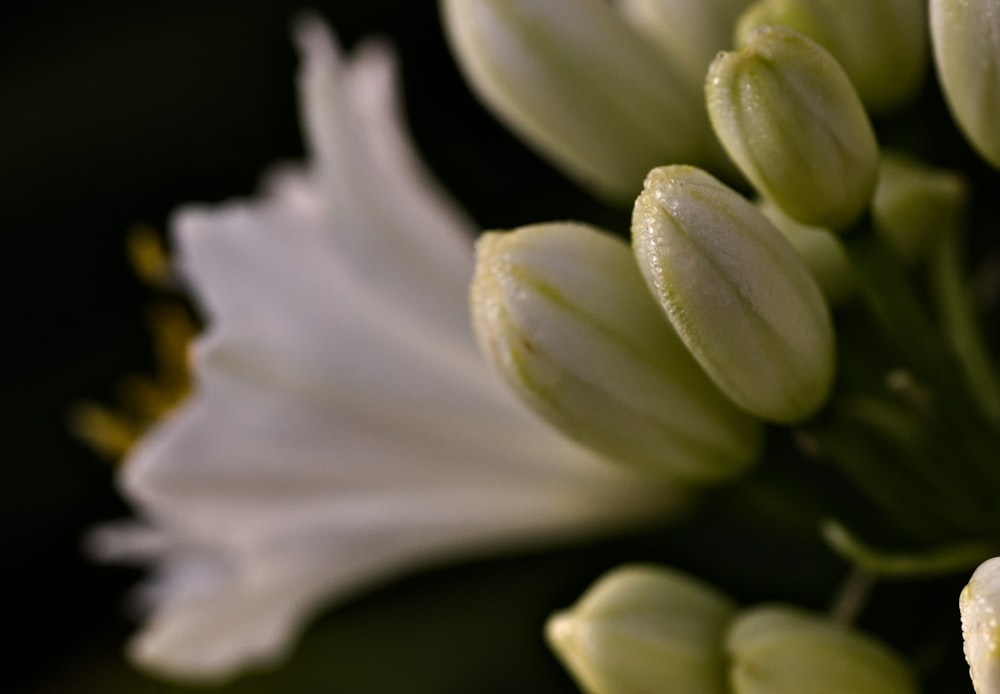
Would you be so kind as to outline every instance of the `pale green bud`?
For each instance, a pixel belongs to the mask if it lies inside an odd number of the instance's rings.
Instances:
[[[934,57],[940,82],[952,113],[967,138],[983,158],[996,168],[1000,167],[1000,46],[1000,0],[930,0],[930,23]]]
[[[651,170],[633,211],[632,231],[634,251],[647,284],[685,344],[723,392],[746,411],[767,420],[788,423],[805,419],[818,409],[830,393],[834,372],[834,338],[829,311],[819,288],[793,247],[753,204],[706,173],[692,167],[674,166]]]
[[[569,436],[607,456],[673,482],[703,483],[730,477],[745,469],[758,453],[762,425],[727,401],[690,355],[651,299],[626,242],[581,224],[557,223],[525,227],[510,233],[485,233],[477,243],[477,264],[471,292],[472,320],[481,349],[530,407]]]
[[[618,6],[622,13],[638,32],[646,36],[668,61],[680,68],[690,82],[700,90],[704,82],[708,67],[719,51],[732,48],[733,28],[737,18],[751,0],[700,0],[696,2],[689,0],[620,0]]]
[[[459,64],[471,86],[500,119],[573,178],[596,193],[617,202],[632,201],[648,169],[665,162],[683,161],[708,165],[722,157],[703,109],[700,86],[693,84],[629,26],[608,0],[441,0],[447,34]]]
[[[852,297],[856,289],[856,281],[847,255],[839,237],[827,229],[803,224],[791,218],[779,208],[763,199],[758,202],[758,208],[786,238],[796,250],[822,291],[828,303],[832,306],[840,306]]]
[[[875,183],[878,155],[876,138],[860,100],[837,61],[817,43],[782,27],[762,26],[751,33],[742,49],[721,55],[711,64],[706,85],[708,112],[716,132],[730,156],[760,192],[799,222],[840,231],[849,228],[867,208]]]
[[[963,179],[957,173],[931,167],[899,154],[884,153],[880,163],[878,183],[872,205],[872,215],[875,229],[904,262],[911,263],[935,250],[944,235],[956,229],[963,212],[967,192]]]
[[[978,567],[961,593],[959,600],[965,656],[970,668],[970,675],[977,694],[1000,694],[1000,556],[988,560]]]
[[[737,26],[737,44],[742,44],[756,27],[767,24],[786,26],[817,42],[832,54],[842,66],[867,108],[873,111],[883,112],[898,107],[912,98],[922,83],[927,63],[926,11],[925,0],[759,0],[741,16]]]
[[[917,688],[909,669],[896,655],[872,638],[834,623],[823,617],[788,607],[774,605],[752,608],[741,613],[732,624],[727,639],[727,650],[731,658],[731,690],[733,694],[899,694],[916,694]]]
[[[549,644],[583,689],[590,694],[644,694],[650,692],[675,692],[679,694],[727,694],[726,663],[722,646],[726,629],[736,609],[727,597],[678,572],[665,568],[642,565],[630,565],[613,570],[597,581],[571,609],[551,617],[545,629]]]

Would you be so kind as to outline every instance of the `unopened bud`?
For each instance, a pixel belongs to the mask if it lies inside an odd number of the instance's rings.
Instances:
[[[874,639],[836,624],[821,616],[784,606],[760,606],[742,612],[734,621],[728,634],[727,649],[732,660],[731,685],[733,694],[880,694],[915,694],[917,690],[914,680],[906,665],[893,653]]]
[[[764,199],[757,204],[760,210],[794,247],[816,281],[830,306],[836,307],[846,302],[856,291],[856,281],[848,258],[839,236],[826,229],[803,224],[791,218],[779,208]]]
[[[1000,0],[930,0],[930,22],[934,57],[940,82],[953,115],[967,138],[983,158],[996,168],[1000,168],[1000,50]]]
[[[878,154],[876,138],[860,100],[838,62],[821,46],[797,33],[781,27],[763,26],[752,32],[740,50],[721,54],[711,65],[705,87],[711,123],[726,150],[758,191],[800,222],[839,231],[849,228],[867,209],[875,182]]]
[[[633,211],[633,248],[648,285],[684,343],[722,391],[745,410],[766,420],[788,423],[805,419],[818,409],[830,393],[834,371],[834,339],[829,311],[819,288],[793,247],[753,204],[706,173],[692,167],[674,166],[651,170]]]
[[[703,84],[708,67],[718,52],[732,47],[734,23],[751,0],[656,0],[620,0],[618,6],[622,13],[638,32],[647,37],[669,62],[678,66],[691,82],[700,90]]]
[[[872,215],[875,228],[904,262],[911,263],[935,250],[944,235],[956,229],[962,216],[967,195],[965,183],[959,174],[927,165],[899,154],[884,153],[880,162],[878,183],[872,205]]]
[[[584,690],[591,694],[640,694],[648,692],[674,692],[686,694],[727,694],[727,667],[723,647],[726,629],[735,612],[735,605],[725,596],[691,578],[670,569],[644,565],[629,565],[612,571],[597,581],[571,609],[553,616],[547,624],[546,633],[550,646]]]
[[[504,122],[560,167],[565,173],[598,194],[617,202],[632,201],[646,172],[655,165],[674,160],[706,164],[723,159],[703,109],[699,85],[692,84],[678,68],[665,60],[606,0],[443,0],[441,4],[448,37],[464,74],[481,99]]]
[[[873,111],[884,112],[900,106],[912,98],[922,83],[927,64],[925,0],[759,0],[740,17],[737,28],[737,43],[742,43],[756,27],[767,24],[783,26],[792,29],[817,42],[833,55],[844,69],[865,105]]]
[[[471,293],[473,323],[481,348],[528,405],[567,435],[609,457],[670,481],[697,484],[731,477],[749,466],[758,451],[761,424],[729,402],[693,359],[650,297],[626,242],[581,224],[559,223],[527,227],[508,233],[486,233],[478,242],[476,271]]]

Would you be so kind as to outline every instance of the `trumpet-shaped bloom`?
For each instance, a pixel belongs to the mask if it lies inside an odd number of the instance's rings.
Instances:
[[[519,405],[478,355],[465,302],[473,270],[472,227],[434,186],[409,147],[394,102],[392,60],[385,47],[369,46],[345,63],[322,26],[312,23],[299,33],[306,60],[301,78],[305,123],[315,161],[276,177],[265,196],[257,200],[182,209],[172,224],[181,268],[208,318],[208,330],[195,346],[195,392],[176,412],[141,441],[122,470],[122,489],[140,511],[140,520],[104,527],[93,536],[95,551],[105,558],[152,564],[155,573],[140,593],[149,617],[130,647],[133,658],[150,669],[178,677],[224,679],[242,668],[279,657],[312,609],[378,581],[439,559],[595,533],[655,516],[672,506],[671,493],[562,439]]]

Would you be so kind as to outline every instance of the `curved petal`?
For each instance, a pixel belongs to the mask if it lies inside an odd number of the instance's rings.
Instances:
[[[284,171],[260,200],[184,209],[173,220],[181,267],[208,316],[209,329],[195,347],[195,392],[177,412],[144,438],[123,469],[121,485],[141,510],[142,520],[102,529],[92,537],[96,554],[112,560],[150,563],[156,570],[141,594],[149,619],[131,646],[134,659],[150,668],[176,677],[219,679],[279,656],[315,606],[433,561],[607,531],[663,513],[677,504],[682,493],[663,489],[599,459],[552,432],[526,412],[481,360],[473,340],[465,299],[473,268],[471,226],[436,189],[410,149],[393,102],[392,67],[387,49],[370,46],[345,63],[322,26],[310,23],[299,32],[306,59],[301,81],[308,133],[317,158],[304,170]]]

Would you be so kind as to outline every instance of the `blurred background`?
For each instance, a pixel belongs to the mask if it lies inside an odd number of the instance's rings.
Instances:
[[[482,111],[463,86],[447,52],[433,0],[326,0],[303,4],[278,0],[42,3],[13,0],[0,13],[0,211],[4,392],[0,543],[5,629],[0,690],[19,694],[166,693],[186,690],[136,672],[121,657],[130,629],[125,595],[140,573],[90,563],[80,548],[88,527],[129,513],[113,486],[114,467],[70,435],[67,414],[78,401],[114,402],[123,376],[152,370],[151,340],[143,315],[153,296],[131,271],[125,252],[125,236],[139,223],[163,232],[169,212],[180,203],[252,195],[258,177],[276,162],[301,157],[294,87],[296,59],[288,34],[292,18],[307,7],[328,18],[347,47],[372,34],[390,38],[401,56],[407,114],[419,147],[436,174],[485,228],[576,217],[625,232],[629,212],[602,208],[531,154]],[[251,693],[570,692],[575,689],[543,645],[540,626],[551,610],[569,604],[599,573],[625,560],[668,560],[718,582],[745,601],[783,597],[822,608],[845,570],[810,534],[760,537],[768,530],[745,521],[734,524],[719,506],[676,527],[581,548],[464,564],[407,578],[320,616],[282,669],[242,679],[224,691]],[[906,611],[908,593],[888,590],[872,620]],[[947,653],[931,655],[960,663],[960,643],[947,633]],[[910,616],[890,628],[905,635],[915,617]],[[733,581],[732,560],[741,553],[746,560]]]

